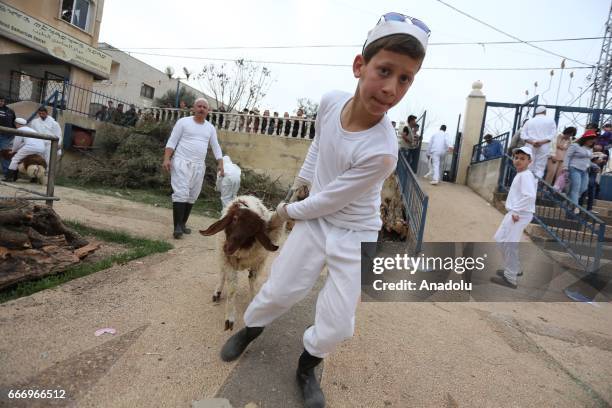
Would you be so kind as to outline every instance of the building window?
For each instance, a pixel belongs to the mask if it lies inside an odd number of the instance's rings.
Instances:
[[[143,84],[141,88],[140,96],[141,94],[141,96],[146,98],[153,99],[155,89],[152,87],[145,84]]]
[[[62,0],[61,19],[80,28],[86,32],[88,28],[88,19],[90,16],[91,0]]]

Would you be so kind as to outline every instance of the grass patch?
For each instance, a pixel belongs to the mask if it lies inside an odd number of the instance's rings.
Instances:
[[[89,263],[85,261],[68,269],[61,273],[31,281],[19,283],[14,287],[0,292],[0,303],[2,303],[60,285],[71,280],[91,274],[111,267],[116,264],[123,264],[136,259],[156,253],[166,252],[174,247],[169,242],[141,238],[122,232],[95,229],[76,222],[66,221],[63,222],[83,235],[93,236],[99,240],[123,245],[127,247],[126,251],[112,255],[96,262]]]

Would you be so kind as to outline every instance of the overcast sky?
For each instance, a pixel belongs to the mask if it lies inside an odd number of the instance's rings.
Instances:
[[[271,70],[275,81],[259,108],[295,113],[298,98],[305,97],[318,101],[325,92],[336,88],[353,93],[357,82],[350,68],[355,55],[361,51],[361,46],[333,48],[195,50],[173,49],[136,49],[155,47],[175,48],[244,46],[363,45],[367,32],[384,12],[395,11],[419,18],[432,29],[430,43],[508,41],[512,39],[464,16],[436,0],[403,1],[373,0],[246,1],[238,0],[208,1],[186,0],[106,0],[99,41],[108,43],[161,70],[170,65],[179,73],[183,67],[198,73],[204,65],[215,61],[141,54],[148,53],[205,58],[232,59],[243,58],[262,61],[338,64],[342,67],[263,64]],[[525,89],[533,97],[534,81],[538,82],[538,92],[548,104],[566,104],[577,96],[588,83],[586,79],[591,69],[560,69],[561,58],[522,44],[503,45],[430,45],[423,67],[404,99],[389,112],[391,119],[399,122],[411,113],[419,113],[426,108],[430,121],[427,134],[445,123],[454,134],[458,115],[463,114],[466,98],[475,79],[484,82],[483,91],[489,101],[522,102],[527,99]],[[511,1],[471,0],[444,0],[454,7],[525,41],[602,36],[611,0],[519,0]],[[594,65],[598,61],[602,40],[535,43],[539,47],[572,59]],[[470,71],[433,69],[438,68],[520,68],[556,68],[551,82],[550,70]],[[590,91],[574,104],[588,104]],[[582,67],[586,65],[567,60],[566,67]],[[192,80],[189,85],[204,90],[201,85]]]

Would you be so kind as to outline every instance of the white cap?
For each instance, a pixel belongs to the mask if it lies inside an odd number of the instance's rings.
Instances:
[[[422,45],[425,50],[427,48],[429,36],[423,29],[409,22],[409,20],[404,22],[392,20],[388,21],[383,18],[374,28],[369,31],[366,42],[363,48],[364,49],[373,42],[381,38],[396,34],[407,34],[416,38]]]
[[[535,112],[536,114],[545,113],[546,111],[546,107],[542,105],[540,105],[536,107]]]
[[[517,148],[514,152],[522,151],[523,152],[530,156],[531,159],[533,157],[533,153],[531,147],[527,145],[524,145],[524,146]]]
[[[25,125],[27,125],[27,121],[25,119],[21,118],[16,118],[15,121],[16,124]]]

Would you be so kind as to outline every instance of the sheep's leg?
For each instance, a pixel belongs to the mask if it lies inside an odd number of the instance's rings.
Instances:
[[[257,278],[258,273],[258,269],[249,269],[248,279],[249,281],[250,301],[252,301],[255,295],[255,285]]]
[[[225,281],[226,277],[226,268],[224,267],[223,266],[220,272],[220,280],[215,289],[213,295],[213,302],[220,302],[221,295]]]
[[[226,316],[225,325],[225,330],[233,330],[235,320],[236,312],[236,302],[235,298],[238,285],[237,278],[237,271],[233,270],[230,270],[227,276],[227,294],[226,305],[225,318]]]

